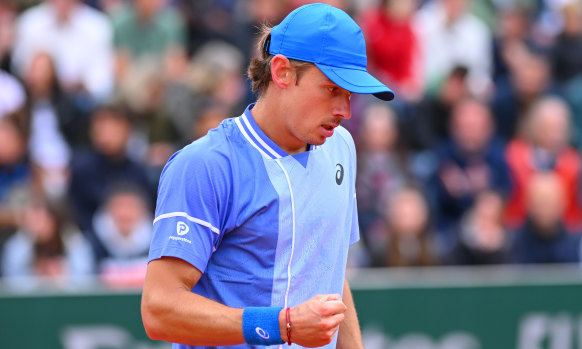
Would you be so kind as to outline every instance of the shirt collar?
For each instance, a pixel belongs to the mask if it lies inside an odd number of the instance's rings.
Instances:
[[[243,136],[258,150],[265,156],[268,158],[275,159],[281,158],[289,155],[275,143],[263,132],[254,119],[252,113],[249,111],[254,107],[255,103],[249,105],[241,116],[236,119],[236,123]],[[310,151],[318,148],[310,145]]]

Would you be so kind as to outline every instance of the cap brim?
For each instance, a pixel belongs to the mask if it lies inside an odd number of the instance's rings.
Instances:
[[[371,94],[380,99],[387,101],[394,99],[394,94],[392,90],[375,78],[365,70],[351,69],[335,67],[317,63],[314,64],[333,82],[346,90],[354,93],[367,94]]]

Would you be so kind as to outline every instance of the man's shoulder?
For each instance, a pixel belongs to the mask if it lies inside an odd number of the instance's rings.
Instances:
[[[168,162],[168,164],[177,164],[173,166],[197,167],[203,165],[206,167],[229,167],[234,159],[233,140],[233,128],[234,120],[228,119],[220,124],[217,128],[211,130],[204,136],[191,143],[180,150],[173,155]]]

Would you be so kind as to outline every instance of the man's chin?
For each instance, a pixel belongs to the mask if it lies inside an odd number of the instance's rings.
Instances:
[[[309,144],[314,146],[318,146],[322,145],[326,142],[327,138],[325,137],[320,137],[322,138],[315,139],[308,143]]]

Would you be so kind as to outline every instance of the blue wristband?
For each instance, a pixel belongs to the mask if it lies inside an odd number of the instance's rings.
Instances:
[[[283,307],[246,307],[243,312],[243,333],[246,343],[256,345],[265,345],[284,344],[281,338],[279,324],[279,314]]]

